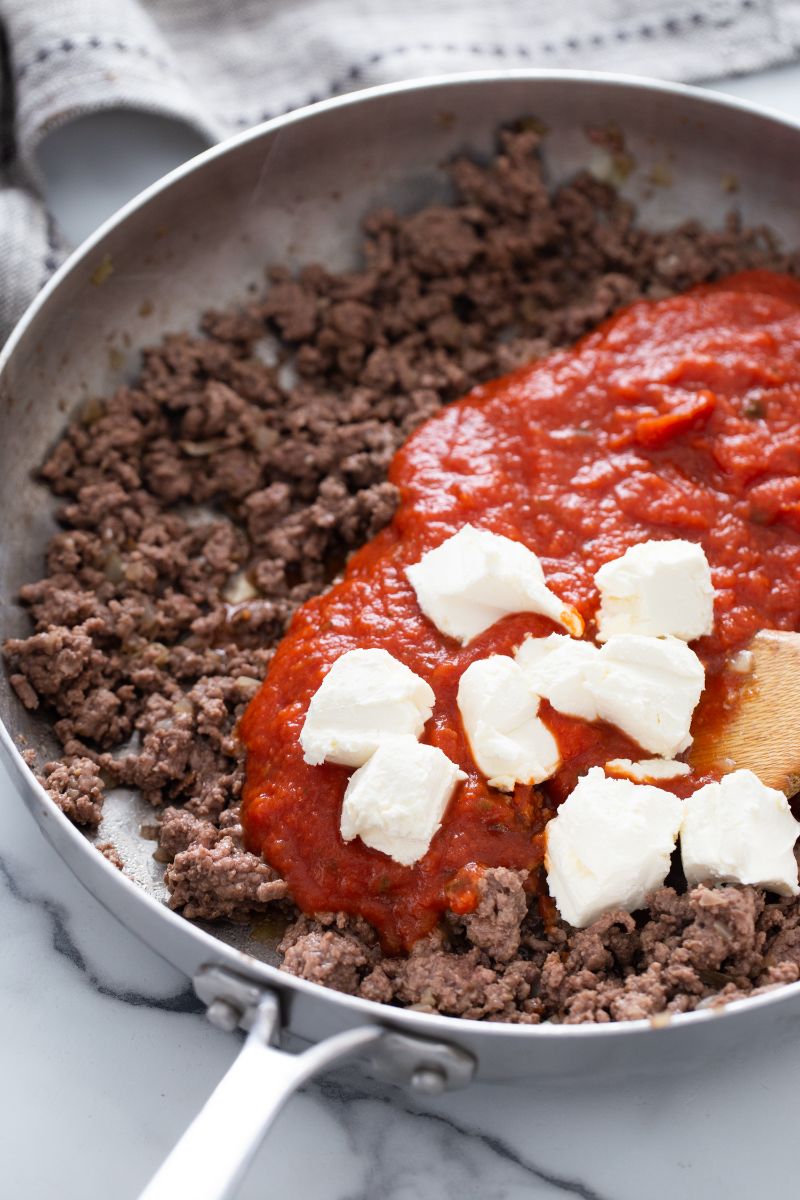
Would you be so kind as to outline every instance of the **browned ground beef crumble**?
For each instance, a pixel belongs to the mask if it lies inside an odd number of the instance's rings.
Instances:
[[[749,887],[658,889],[644,914],[612,913],[582,932],[562,925],[545,929],[514,871],[487,870],[479,909],[465,918],[452,916],[405,959],[385,958],[370,927],[340,914],[296,917],[285,884],[265,862],[242,849],[237,807],[243,776],[242,754],[233,732],[296,606],[329,584],[347,556],[390,520],[397,500],[385,472],[394,451],[421,421],[477,384],[575,339],[621,306],[642,297],[659,298],[742,268],[763,265],[797,272],[800,259],[780,256],[764,231],[743,229],[733,216],[720,233],[691,222],[659,234],[636,226],[632,206],[587,173],[550,192],[543,180],[536,131],[503,131],[497,156],[487,167],[463,158],[451,166],[456,200],[403,217],[383,210],[366,218],[362,269],[337,275],[311,265],[295,276],[272,269],[265,296],[235,312],[206,314],[200,335],[172,335],[145,353],[139,382],[85,408],[46,461],[41,474],[63,503],[44,578],[21,589],[35,632],[4,645],[13,685],[26,708],[45,707],[63,746],[62,761],[45,764],[39,775],[56,803],[78,825],[97,826],[105,787],[132,785],[160,810],[160,848],[173,907],[191,918],[246,918],[279,905],[292,919],[281,945],[286,971],[371,999],[460,1016],[527,1023],[623,1020],[689,1010],[708,997],[726,998],[799,978],[800,904]],[[99,849],[119,865],[113,845]]]

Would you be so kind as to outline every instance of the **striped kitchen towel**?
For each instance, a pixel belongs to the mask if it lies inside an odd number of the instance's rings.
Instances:
[[[380,82],[491,67],[545,66],[623,71],[679,80],[706,79],[754,70],[800,57],[800,0],[558,0],[323,0],[0,0],[2,35],[2,179],[0,183],[0,339],[5,337],[20,313],[69,248],[42,204],[37,154],[44,138],[59,125],[95,111],[119,107],[156,113],[186,122],[210,142],[309,102]]]

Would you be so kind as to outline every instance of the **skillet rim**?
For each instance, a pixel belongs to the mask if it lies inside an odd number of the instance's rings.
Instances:
[[[6,724],[0,719],[0,755],[22,799],[61,858],[95,899],[156,952],[177,966],[142,930],[136,916],[147,915],[146,928],[159,921],[165,929],[208,953],[199,960],[220,963],[273,989],[284,999],[295,993],[343,1010],[349,1024],[369,1020],[425,1036],[453,1040],[460,1030],[488,1041],[513,1039],[580,1042],[639,1037],[683,1030],[785,1004],[800,997],[800,982],[780,985],[757,995],[669,1016],[599,1024],[554,1024],[526,1025],[416,1012],[345,994],[286,973],[227,944],[166,907],[107,861],[53,802],[25,763]],[[439,74],[379,85],[308,105],[244,130],[208,148],[154,182],[110,216],[72,252],[28,306],[0,352],[0,388],[17,347],[40,312],[65,279],[85,263],[108,234],[176,183],[246,144],[320,114],[411,91],[436,92],[467,84],[551,81],[573,84],[605,85],[685,98],[710,109],[721,108],[763,118],[800,134],[800,121],[772,108],[694,86],[623,73],[527,68]],[[100,896],[47,834],[47,824],[55,819],[60,841],[66,838],[90,875],[99,875],[109,890],[118,890],[120,909],[132,911],[129,920]]]

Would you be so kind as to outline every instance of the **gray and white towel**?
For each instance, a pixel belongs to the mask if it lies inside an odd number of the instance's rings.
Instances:
[[[623,71],[677,80],[706,79],[750,71],[800,57],[800,0],[542,0],[0,0],[5,46],[2,65],[2,153],[0,187],[0,338],[4,336],[68,248],[41,202],[36,152],[49,131],[93,111],[124,107],[183,120],[211,142],[306,103],[376,83],[419,76],[492,67],[545,66]]]

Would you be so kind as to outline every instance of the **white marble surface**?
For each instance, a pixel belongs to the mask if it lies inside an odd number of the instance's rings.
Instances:
[[[352,1068],[332,1074],[291,1101],[266,1141],[241,1191],[242,1200],[281,1195],[306,1200],[502,1200],[569,1195],[606,1200],[707,1200],[758,1196],[769,1190],[792,1195],[796,1176],[795,1097],[800,1071],[800,1045],[778,1034],[758,1045],[746,1045],[712,1071],[689,1070],[683,1077],[575,1085],[480,1086],[421,1105],[395,1089],[371,1083]],[[0,768],[4,826],[0,855],[0,1010],[2,1014],[0,1157],[0,1196],[22,1200],[132,1200],[237,1053],[236,1039],[209,1026],[185,979],[130,935],[87,894],[45,842]],[[83,235],[135,190],[196,148],[188,134],[141,119],[113,115],[62,133],[46,150],[44,164],[52,205],[73,238]],[[725,89],[800,116],[800,67],[725,84]],[[114,121],[122,121],[127,164],[122,182],[115,172]],[[80,173],[74,169],[80,143]]]

